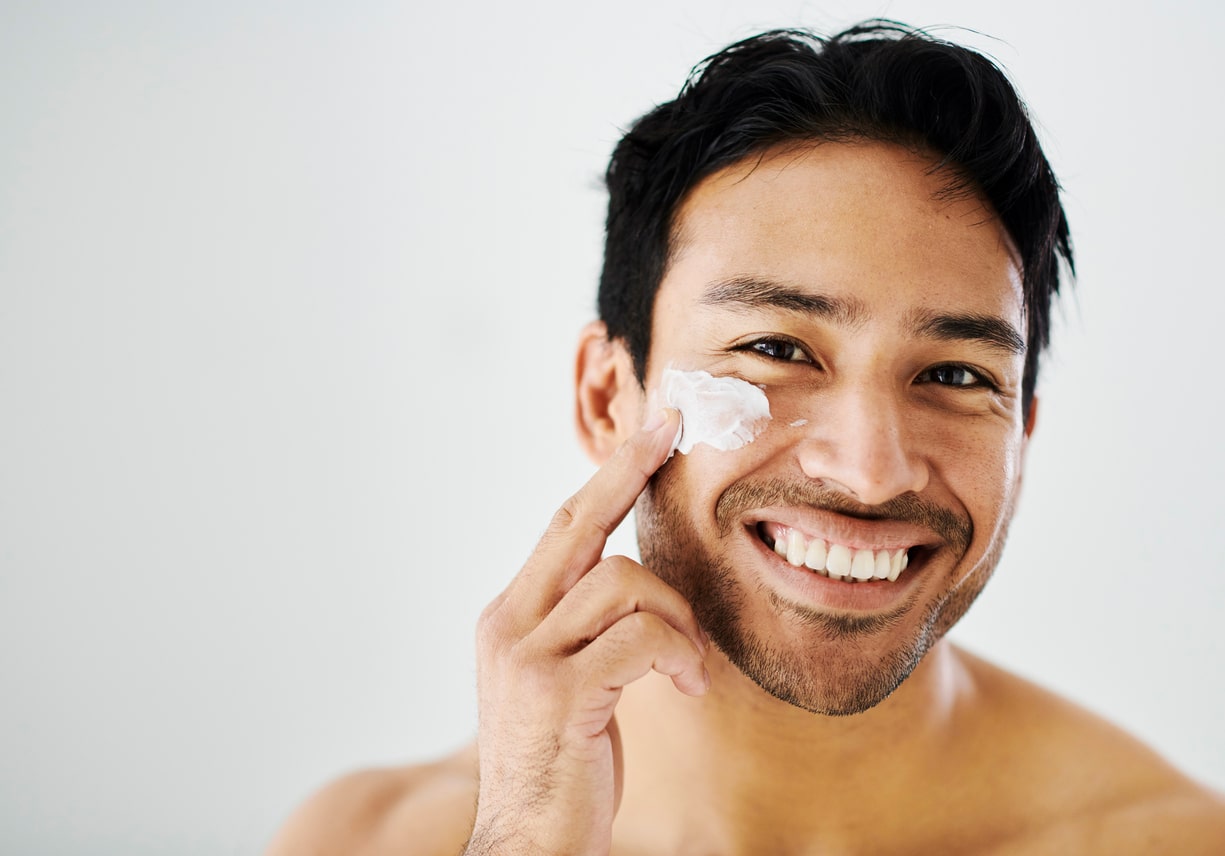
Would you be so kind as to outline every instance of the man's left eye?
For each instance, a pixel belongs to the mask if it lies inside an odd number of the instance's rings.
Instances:
[[[984,382],[980,375],[968,368],[956,365],[943,365],[930,368],[920,376],[919,380],[947,386],[962,387],[983,386]]]

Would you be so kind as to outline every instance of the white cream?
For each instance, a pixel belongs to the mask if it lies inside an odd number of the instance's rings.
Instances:
[[[683,454],[689,454],[697,444],[703,443],[720,451],[735,450],[754,440],[764,429],[770,418],[769,402],[761,388],[740,379],[731,377],[715,377],[705,371],[683,371],[668,367],[663,372],[659,392],[664,405],[678,410],[683,421],[673,448]]]

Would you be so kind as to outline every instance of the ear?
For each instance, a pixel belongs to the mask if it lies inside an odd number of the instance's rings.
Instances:
[[[609,340],[604,322],[595,321],[588,324],[582,331],[577,349],[575,378],[576,390],[576,429],[580,443],[591,460],[597,465],[602,465],[612,453],[641,423],[644,394],[633,370],[632,360],[622,341]]]
[[[1031,399],[1028,413],[1023,430],[1024,434],[1024,440],[1027,447],[1036,426],[1036,421],[1039,402],[1039,399],[1035,394]]]
[[[1028,447],[1036,426],[1037,413],[1039,400],[1036,395],[1031,399],[1028,413],[1025,418],[1020,455],[1020,464],[1017,471],[1016,480],[1018,492],[1023,484]]]

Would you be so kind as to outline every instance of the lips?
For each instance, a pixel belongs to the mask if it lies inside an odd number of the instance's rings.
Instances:
[[[776,523],[764,522],[757,526],[758,536],[791,566],[807,568],[820,576],[851,583],[873,581],[895,582],[909,564],[909,551],[914,545],[902,545],[854,546],[806,534],[795,528]]]

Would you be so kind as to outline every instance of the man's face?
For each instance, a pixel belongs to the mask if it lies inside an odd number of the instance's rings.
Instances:
[[[763,434],[742,449],[723,453],[704,445],[665,464],[637,506],[643,562],[690,599],[706,631],[729,659],[769,693],[808,710],[832,714],[864,711],[890,694],[977,596],[997,562],[1017,494],[1026,439],[1021,402],[1025,328],[1021,280],[1012,245],[988,206],[974,192],[949,193],[950,175],[931,171],[935,160],[892,145],[863,142],[780,148],[723,170],[700,183],[679,209],[671,258],[656,300],[646,386],[653,389],[667,366],[741,378],[765,389],[773,416]],[[903,550],[909,564],[895,580],[842,581],[787,560],[826,552],[855,564],[855,574],[891,569]]]

